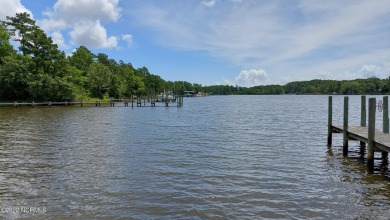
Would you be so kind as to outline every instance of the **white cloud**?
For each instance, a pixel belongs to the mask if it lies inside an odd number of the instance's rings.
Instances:
[[[133,45],[133,36],[130,34],[126,34],[122,35],[122,40],[126,42],[129,48],[130,47]]]
[[[82,45],[97,48],[110,48],[117,47],[118,42],[116,36],[107,36],[107,31],[100,21],[115,22],[119,19],[121,10],[119,6],[119,0],[58,0],[51,11],[45,13],[48,17],[48,19],[44,19],[38,22],[44,30],[51,32],[57,32],[70,29],[71,42],[76,45]]]
[[[65,42],[63,36],[60,32],[53,32],[51,35],[51,37],[54,43],[58,45],[59,49],[65,50],[69,49],[69,46],[65,44]]]
[[[32,17],[32,13],[21,4],[20,0],[0,0],[0,20],[5,20],[6,18],[6,16],[15,16],[16,13],[21,13],[26,12],[30,14]]]
[[[249,70],[243,70],[236,76],[234,80],[223,78],[219,81],[214,84],[219,85],[236,85],[246,87],[250,87],[268,84],[269,83],[269,79],[268,75],[265,70],[259,69],[251,69]]]
[[[268,75],[264,70],[260,69],[258,70],[254,69],[251,69],[249,70],[245,70],[241,71],[239,75],[235,78],[236,84],[239,85],[249,87],[255,86],[262,85],[270,79],[268,79]]]
[[[97,22],[90,22],[78,23],[73,27],[73,31],[69,32],[72,39],[73,44],[78,45],[84,45],[84,46],[96,48],[96,47],[103,48],[112,48],[117,46],[117,38],[112,36],[113,37],[107,37],[107,34],[105,29],[101,25],[99,21],[95,21]]]
[[[375,77],[380,78],[390,77],[390,68],[388,64],[390,63],[390,62],[388,62],[382,65],[368,64],[363,65],[362,68],[357,72],[365,78]]]
[[[56,14],[51,14],[53,17],[64,21],[68,24],[77,24],[80,20],[82,21],[86,20],[91,21],[99,20],[110,21],[116,21],[120,16],[120,12],[121,10],[118,5],[119,0],[58,0],[54,7],[54,13]]]
[[[203,5],[208,7],[212,7],[216,4],[217,0],[206,0],[202,1],[202,3]]]

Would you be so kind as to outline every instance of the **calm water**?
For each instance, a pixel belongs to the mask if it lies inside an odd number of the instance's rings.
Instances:
[[[359,154],[358,142],[350,142],[350,157],[342,157],[342,135],[334,134],[332,149],[326,146],[327,122],[327,96],[218,96],[220,97],[186,98],[183,107],[129,108],[84,108],[76,107],[0,109],[0,218],[86,218],[167,219],[263,219],[388,219],[390,215],[390,183],[387,165],[380,159],[376,160],[374,175],[368,172]],[[350,122],[357,125],[360,121],[360,96],[350,96]],[[342,123],[342,96],[334,96],[334,123]],[[42,208],[38,213],[8,212],[10,207],[15,209],[27,207]],[[382,126],[379,119],[377,126]]]

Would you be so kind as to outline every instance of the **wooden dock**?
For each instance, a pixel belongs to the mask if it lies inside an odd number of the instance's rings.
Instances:
[[[18,103],[20,102],[6,103],[0,103],[0,107],[12,108],[23,107],[52,107],[61,106],[65,107],[68,106],[91,107],[149,107],[183,107],[183,96],[179,96],[175,102],[171,101],[157,101],[154,99],[141,98],[137,99],[127,100],[115,100],[107,101],[85,102],[53,102],[49,101],[47,102],[26,102]]]
[[[367,164],[370,169],[372,169],[374,164],[374,156],[375,152],[382,152],[382,158],[388,160],[388,154],[390,151],[389,117],[388,114],[389,110],[388,101],[388,96],[383,96],[383,103],[381,99],[376,103],[376,98],[370,98],[368,105],[369,106],[368,113],[368,124],[366,123],[367,119],[366,108],[366,96],[361,96],[361,119],[360,126],[350,126],[348,123],[348,106],[349,98],[344,96],[344,106],[343,125],[333,125],[332,116],[332,96],[329,96],[328,109],[328,146],[332,146],[332,133],[343,133],[343,152],[344,156],[348,156],[348,140],[358,140],[363,150],[367,147]],[[383,112],[383,126],[382,130],[377,129],[375,125],[377,108],[381,112]]]
[[[374,151],[383,152],[390,152],[390,135],[382,132],[381,130],[377,129],[375,131],[375,138],[373,142]],[[355,126],[348,126],[348,130],[347,132],[349,140],[354,140],[366,143],[368,143],[368,129],[367,127]],[[343,133],[343,126],[332,125],[332,133]]]

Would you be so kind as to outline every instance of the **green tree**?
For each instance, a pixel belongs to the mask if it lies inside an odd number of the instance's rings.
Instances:
[[[92,92],[97,92],[97,96],[100,98],[104,97],[103,96],[103,92],[107,91],[111,81],[112,75],[112,73],[108,67],[101,63],[97,62],[92,64],[91,65],[88,71],[88,77],[89,79]]]
[[[13,48],[9,40],[10,40],[10,36],[8,33],[6,28],[0,25],[0,65],[4,64],[4,61],[5,57],[10,56],[12,56],[16,54],[16,52]]]
[[[0,66],[0,98],[6,100],[10,101],[15,100],[23,100],[27,99],[30,95],[29,96],[28,86],[32,75],[30,71],[31,62],[30,58],[22,55],[15,55],[13,56],[8,56],[4,57],[1,65]]]
[[[86,76],[89,68],[90,66],[94,61],[94,59],[95,55],[87,48],[83,46],[81,46],[75,50],[72,54],[72,55],[68,57],[69,63],[71,65],[75,67],[79,70],[82,71],[82,75]]]
[[[20,51],[25,55],[30,56],[35,64],[35,68],[33,71],[34,74],[38,74],[38,72],[42,72],[48,74],[61,76],[65,74],[66,64],[65,54],[58,50],[58,46],[54,44],[51,38],[47,36],[43,30],[38,27],[28,13],[18,13],[13,17],[6,16],[7,21],[3,23],[8,27],[10,32],[15,36],[15,40],[20,42]]]
[[[29,33],[31,33],[36,26],[35,22],[28,13],[24,12],[25,13],[17,13],[14,17],[6,16],[7,21],[5,22],[4,23],[6,27],[9,27],[9,30],[12,36],[15,36],[14,40],[20,42],[20,50],[23,54],[24,55],[30,54],[29,50],[27,45],[29,44],[28,38],[25,36]]]
[[[359,82],[355,81],[348,81],[344,83],[343,84],[341,90],[343,94],[359,94],[363,91],[361,86]]]

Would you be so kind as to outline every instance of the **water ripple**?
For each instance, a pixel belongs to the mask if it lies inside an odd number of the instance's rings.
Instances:
[[[344,158],[340,147],[336,145],[331,149],[326,148],[327,96],[229,96],[186,99],[184,108],[34,108],[0,109],[0,206],[45,206],[48,212],[33,218],[94,218],[175,219],[255,219],[259,218],[282,219],[362,219],[369,218],[384,219],[389,215],[390,187],[388,179],[384,176],[367,174],[364,164],[358,162],[359,152],[351,152],[351,158]],[[1,217],[14,218],[27,216],[0,213]],[[351,97],[352,106],[358,106],[359,97]],[[336,111],[340,106],[337,96],[334,101]],[[335,135],[334,142],[341,143],[341,138]],[[354,118],[358,113],[352,110],[351,114]],[[335,114],[335,120],[341,118]]]

